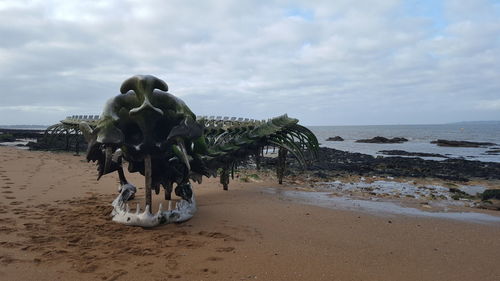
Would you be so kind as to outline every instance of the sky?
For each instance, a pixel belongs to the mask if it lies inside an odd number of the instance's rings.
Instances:
[[[279,0],[230,1],[226,0],[201,1],[187,0],[78,0],[0,0],[0,124],[53,124],[69,115],[100,114],[106,101],[119,93],[119,87],[124,80],[136,74],[150,74],[164,80],[169,86],[169,92],[181,98],[196,115],[215,115],[265,119],[286,113],[307,125],[425,124],[485,120],[500,120],[500,0],[334,0],[283,1]]]

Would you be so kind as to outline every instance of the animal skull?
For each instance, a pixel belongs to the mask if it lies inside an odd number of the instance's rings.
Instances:
[[[184,221],[192,217],[196,209],[194,197],[189,181],[190,177],[199,178],[203,175],[207,175],[206,168],[197,153],[206,151],[203,135],[203,126],[196,122],[196,117],[183,101],[167,92],[169,88],[165,82],[153,76],[133,76],[124,82],[120,89],[121,94],[109,100],[94,131],[86,123],[80,126],[89,144],[87,159],[91,161],[97,161],[99,176],[121,169],[121,158],[125,159],[129,163],[128,168],[129,172],[139,172],[146,177],[150,176],[150,185],[158,195],[161,185],[165,190],[165,199],[170,200],[173,184],[176,184],[175,193],[183,199],[174,210],[159,211],[153,216],[150,210],[151,203],[146,199],[146,208],[142,214],[138,207],[136,213],[131,213],[125,202],[135,194],[135,187],[123,185],[120,194],[113,203],[113,220],[128,225],[136,225],[148,227],[163,223]],[[148,175],[146,164],[148,160],[151,168]]]

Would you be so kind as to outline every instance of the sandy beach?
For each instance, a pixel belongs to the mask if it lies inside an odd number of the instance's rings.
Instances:
[[[65,153],[38,152],[0,146],[0,280],[343,280],[500,280],[500,268],[498,264],[500,256],[500,224],[465,222],[454,220],[397,215],[370,214],[365,212],[349,211],[302,204],[279,194],[267,192],[270,188],[280,190],[293,190],[295,186],[280,186],[274,181],[264,179],[256,182],[231,181],[229,191],[223,191],[217,179],[204,179],[203,185],[194,184],[199,210],[192,220],[184,223],[147,229],[125,226],[110,221],[111,202],[116,195],[118,180],[116,175],[109,175],[96,182],[96,168],[83,157]],[[127,177],[139,188],[135,202],[143,202],[143,177],[134,174]],[[161,194],[153,197],[156,205],[163,198]],[[499,212],[483,211],[499,217]]]

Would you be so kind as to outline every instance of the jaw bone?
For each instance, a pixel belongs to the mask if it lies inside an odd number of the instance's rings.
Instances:
[[[171,210],[171,201],[169,201],[169,210],[162,211],[162,204],[159,205],[158,212],[154,215],[149,212],[149,206],[145,207],[144,212],[141,212],[139,204],[137,204],[136,212],[134,213],[130,212],[130,206],[123,201],[124,196],[121,195],[127,191],[123,188],[119,196],[113,201],[112,206],[114,207],[111,215],[113,216],[112,220],[119,223],[132,226],[153,227],[161,224],[176,223],[186,221],[193,217],[197,209],[193,192],[190,204],[187,200],[182,200],[176,203],[176,207]]]

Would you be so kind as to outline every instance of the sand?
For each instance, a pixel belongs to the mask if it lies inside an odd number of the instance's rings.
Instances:
[[[181,224],[160,226],[153,229],[123,226],[110,221],[111,202],[116,195],[117,175],[107,175],[97,182],[95,167],[85,161],[83,157],[65,153],[33,152],[0,146],[0,280],[288,280],[500,280],[500,225],[402,216],[388,216],[330,209],[300,204],[275,194],[264,192],[264,188],[279,186],[273,181],[250,182],[232,181],[229,191],[223,191],[216,179],[205,179],[203,184],[194,186],[199,206],[198,212],[192,220]],[[143,177],[129,174],[129,179],[138,186],[143,186]],[[136,200],[142,202],[143,191],[141,187]],[[154,197],[156,204],[164,195]]]

